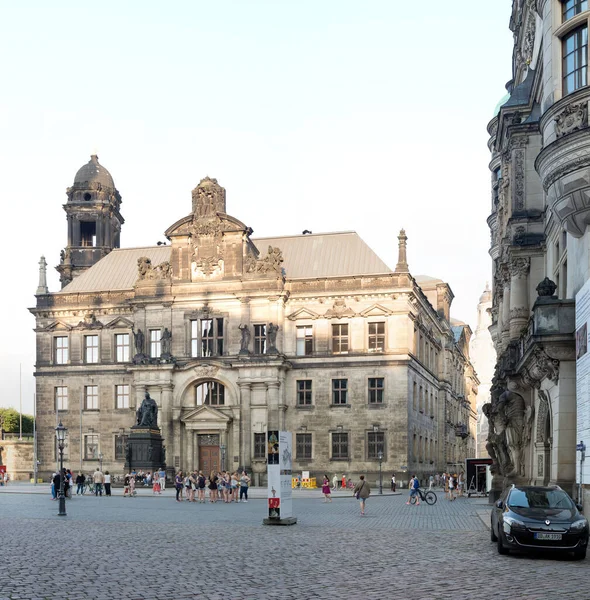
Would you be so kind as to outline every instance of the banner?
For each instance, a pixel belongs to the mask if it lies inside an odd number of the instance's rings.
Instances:
[[[284,431],[270,430],[267,433],[267,467],[268,489],[267,493],[268,503],[268,518],[273,519],[285,519],[292,516],[292,433]]]
[[[588,350],[588,336],[590,329],[590,281],[587,281],[576,296],[575,308],[576,326],[576,385],[577,427],[576,443],[582,442],[590,448],[590,354]],[[583,461],[583,472],[580,472],[579,462],[581,453],[576,452],[576,483],[590,483],[590,461]]]

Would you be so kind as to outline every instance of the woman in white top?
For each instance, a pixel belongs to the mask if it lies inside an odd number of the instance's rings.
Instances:
[[[111,476],[109,472],[110,471],[106,471],[104,475],[104,483],[106,496],[109,497],[111,496]]]

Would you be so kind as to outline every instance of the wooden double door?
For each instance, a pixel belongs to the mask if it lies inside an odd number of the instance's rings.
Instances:
[[[219,446],[199,446],[199,470],[202,471],[205,475],[209,475],[213,471],[217,472],[221,469],[220,458],[220,450]]]

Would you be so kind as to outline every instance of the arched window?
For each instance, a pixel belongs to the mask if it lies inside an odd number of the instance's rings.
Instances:
[[[196,396],[196,406],[207,405],[215,406],[224,405],[225,390],[223,385],[215,381],[208,381],[195,386]]]

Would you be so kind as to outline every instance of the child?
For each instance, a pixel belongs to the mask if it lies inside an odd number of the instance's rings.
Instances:
[[[157,494],[161,495],[161,487],[159,481],[159,479],[155,478],[154,477],[153,484],[153,493],[154,495]]]

